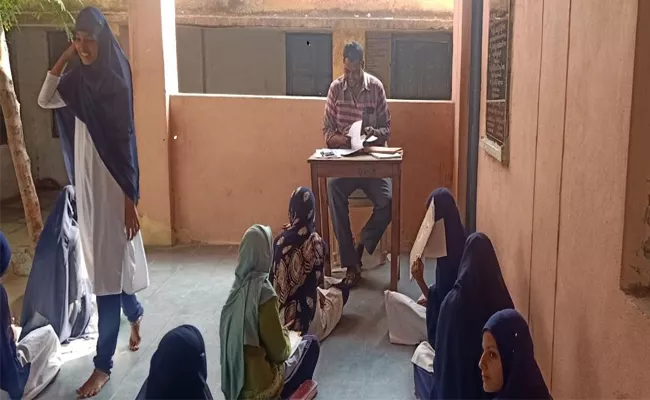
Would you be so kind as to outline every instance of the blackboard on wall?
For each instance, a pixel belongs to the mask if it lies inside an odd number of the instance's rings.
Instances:
[[[489,25],[487,59],[486,136],[491,140],[501,145],[505,144],[509,136],[508,127],[509,101],[510,53],[511,23],[510,0],[489,0]]]

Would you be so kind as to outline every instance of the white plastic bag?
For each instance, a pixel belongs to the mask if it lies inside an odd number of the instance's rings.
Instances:
[[[122,290],[127,294],[135,294],[145,289],[149,286],[149,281],[148,268],[145,254],[142,249],[144,248],[141,233],[138,233],[132,240],[127,242],[125,248],[125,254],[122,275]],[[136,249],[141,250],[136,252]]]

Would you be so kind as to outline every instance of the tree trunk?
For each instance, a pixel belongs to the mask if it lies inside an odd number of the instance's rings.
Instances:
[[[26,150],[20,112],[20,105],[17,98],[12,77],[9,54],[4,30],[0,29],[0,103],[6,126],[8,143],[15,171],[25,215],[28,232],[31,240],[32,248],[38,242],[43,226],[39,202],[31,172],[31,166],[30,159]]]

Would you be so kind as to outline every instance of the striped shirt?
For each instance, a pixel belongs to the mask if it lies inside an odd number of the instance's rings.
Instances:
[[[338,134],[344,134],[353,123],[363,119],[365,114],[364,126],[369,126],[380,129],[387,139],[390,133],[390,114],[387,104],[385,90],[380,80],[364,71],[362,88],[356,99],[347,84],[343,76],[332,82],[329,89],[325,111],[323,133],[328,147],[331,138]]]

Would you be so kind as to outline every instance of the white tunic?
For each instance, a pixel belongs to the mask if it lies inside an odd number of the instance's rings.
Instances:
[[[35,398],[51,383],[58,373],[62,365],[59,340],[51,325],[47,325],[31,332],[22,340],[16,344],[16,355],[19,362],[23,368],[30,363],[30,369],[23,395],[22,400],[31,400]],[[7,392],[0,390],[0,400],[8,400],[9,397]]]
[[[98,153],[86,125],[77,118],[75,124],[74,162],[75,166],[75,187],[81,246],[89,276],[94,288],[94,292],[97,296],[118,294],[123,291],[129,294],[133,294],[148,287],[149,283],[147,263],[142,238],[140,233],[129,243],[125,229],[125,194],[108,170]],[[38,98],[40,107],[51,109],[66,107],[65,103],[56,90],[60,78],[48,73]]]

